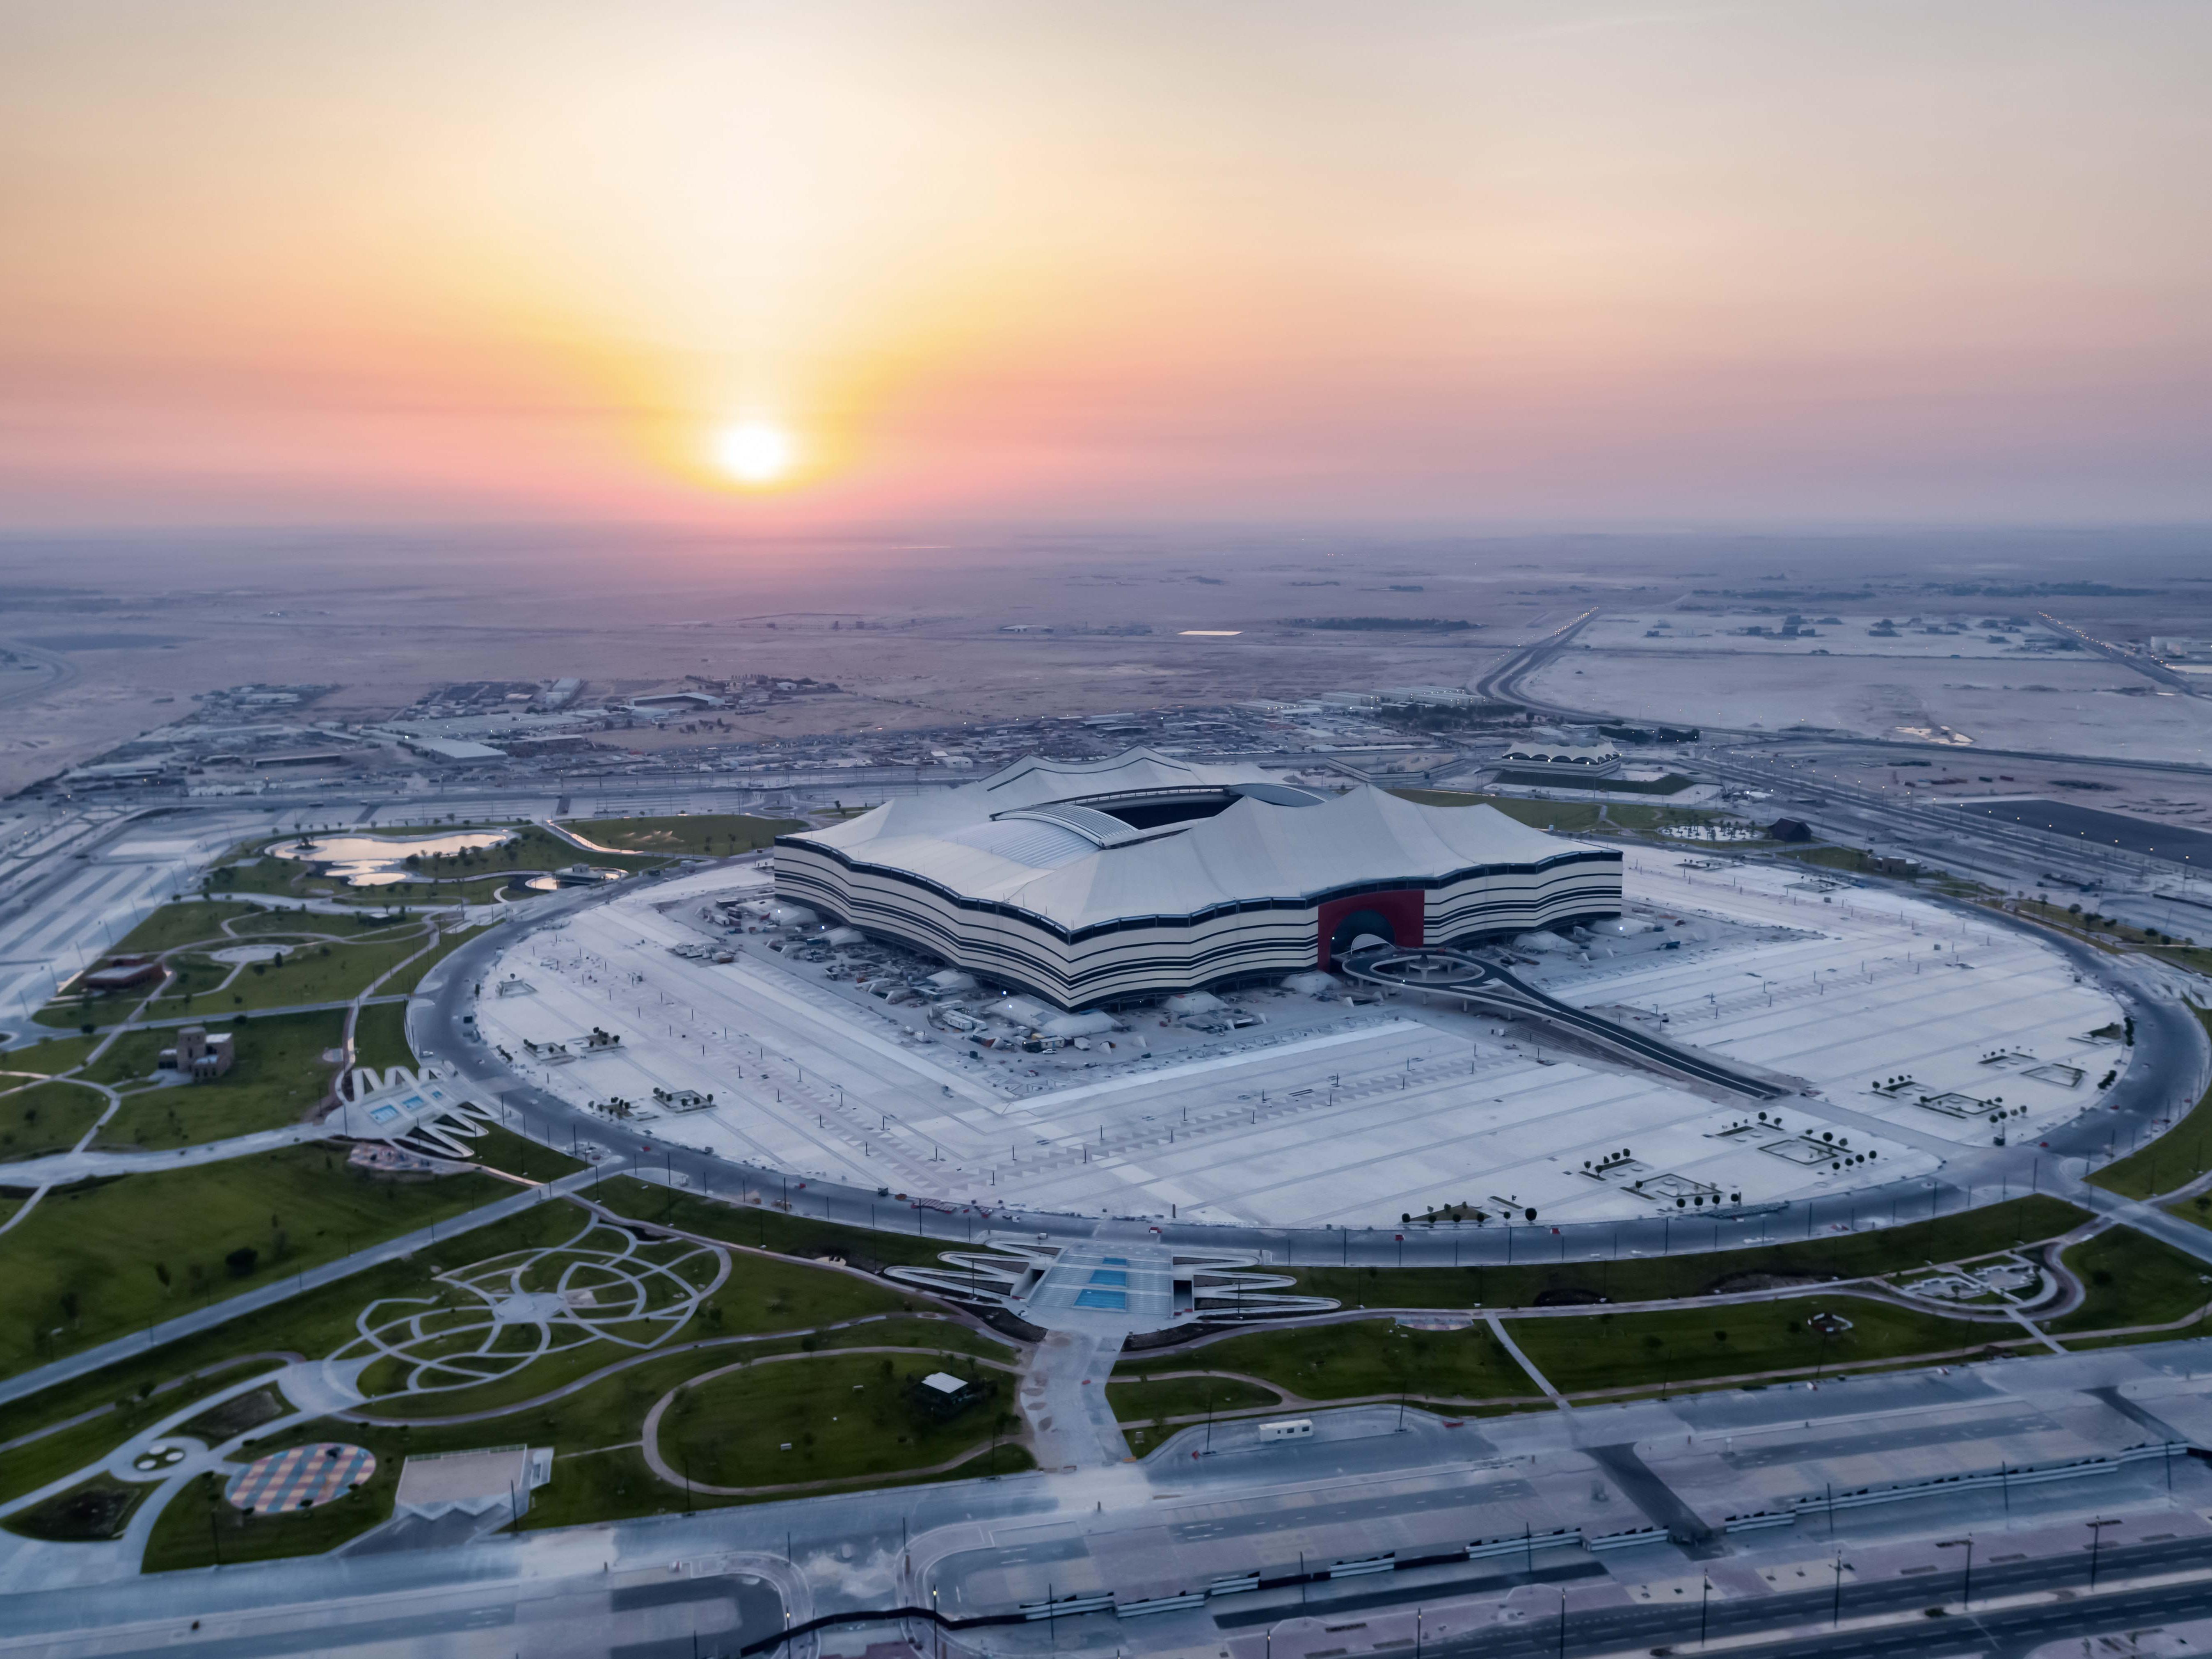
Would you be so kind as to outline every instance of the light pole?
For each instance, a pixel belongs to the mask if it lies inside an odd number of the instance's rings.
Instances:
[[[1970,1536],[1962,1540],[1942,1541],[1936,1546],[1939,1548],[1962,1547],[1966,1553],[1965,1559],[1965,1570],[1962,1584],[1961,1613],[1969,1611],[1971,1603],[1971,1575],[1974,1540]]]
[[[2119,1523],[2117,1520],[2108,1519],[2090,1520],[2085,1523],[2092,1531],[2090,1575],[2088,1589],[2094,1593],[2097,1583],[2099,1556],[2102,1528]]]

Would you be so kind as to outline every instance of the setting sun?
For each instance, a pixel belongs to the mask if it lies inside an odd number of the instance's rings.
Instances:
[[[766,423],[750,422],[725,428],[716,441],[716,458],[723,471],[739,483],[750,487],[763,487],[776,483],[790,471],[795,450],[788,434]]]

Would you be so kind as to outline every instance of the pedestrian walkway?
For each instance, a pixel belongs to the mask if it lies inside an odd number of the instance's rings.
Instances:
[[[526,1188],[514,1195],[278,1280],[1,1381],[0,1406],[137,1356],[338,1281],[362,1271],[522,1212],[532,1205],[576,1191],[611,1173],[622,1173],[628,1165],[611,1165],[605,1169],[586,1168],[553,1182]]]

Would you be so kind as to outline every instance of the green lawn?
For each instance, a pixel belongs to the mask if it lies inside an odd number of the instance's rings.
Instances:
[[[413,1069],[418,1062],[404,1035],[405,1004],[368,1006],[360,1012],[355,1028],[355,1064],[383,1071],[398,1065]]]
[[[246,1011],[347,1000],[428,945],[428,933],[418,927],[400,936],[383,930],[369,939],[299,942],[280,959],[249,964],[231,979],[232,965],[215,963],[196,952],[174,959],[180,976],[163,996],[147,1004],[142,1017],[151,1021],[201,1016],[214,1021]],[[138,1006],[145,988],[84,1001],[64,996],[38,1011],[38,1022],[60,1029],[72,1029],[88,1020],[101,1026],[118,1023]],[[393,977],[389,992],[405,992],[457,939]]]
[[[210,1013],[343,1000],[361,994],[380,976],[424,948],[428,939],[419,933],[398,939],[385,935],[367,940],[309,945],[277,963],[252,964],[224,992],[205,1000],[213,1004]]]
[[[556,1448],[555,1480],[534,1496],[528,1527],[545,1528],[671,1511],[685,1507],[681,1489],[655,1479],[635,1450],[595,1450],[636,1442],[653,1404],[684,1379],[760,1350],[726,1348],[659,1356],[540,1408],[480,1423],[416,1427],[334,1419],[294,1427],[242,1449],[240,1462],[288,1446],[326,1440],[362,1445],[378,1455],[378,1473],[360,1492],[317,1515],[246,1518],[209,1502],[222,1482],[204,1477],[178,1497],[157,1523],[147,1552],[147,1571],[212,1565],[219,1539],[224,1561],[266,1559],[326,1551],[389,1516],[401,1463],[407,1455],[526,1442]],[[881,1343],[916,1336],[927,1340],[929,1351],[899,1356],[848,1355],[781,1363],[742,1375],[794,1374],[826,1398],[833,1367],[854,1369],[857,1379],[877,1376],[886,1358],[901,1371],[955,1368],[964,1363],[938,1345],[948,1334],[975,1342],[974,1334],[909,1320],[865,1328]],[[720,1422],[709,1400],[681,1411],[684,1432],[703,1439],[708,1427]],[[1034,1467],[1018,1449],[1006,1448],[1000,1456],[1001,1474]],[[924,1457],[917,1446],[890,1463],[896,1469],[939,1461],[953,1451]],[[955,1449],[979,1437],[963,1433],[976,1412],[947,1425]],[[690,1449],[697,1480],[707,1480],[705,1447],[683,1440]],[[712,1507],[732,1500],[695,1496],[696,1507]],[[945,1478],[990,1473],[982,1464]]]
[[[2016,1325],[1963,1322],[1850,1296],[1656,1312],[1510,1321],[1510,1334],[1553,1387],[1565,1393],[1650,1385],[1667,1386],[1708,1378],[1893,1358],[1978,1347],[2022,1335]],[[1815,1313],[1831,1310],[1852,1323],[1850,1330],[1826,1339],[1806,1323]]]
[[[100,1541],[120,1535],[137,1506],[159,1482],[118,1482],[101,1474],[0,1523],[19,1535],[57,1542]]]
[[[380,1264],[335,1283],[226,1322],[216,1328],[110,1364],[85,1377],[54,1386],[9,1405],[8,1418],[10,1434],[22,1434],[78,1414],[97,1403],[133,1401],[145,1389],[158,1389],[206,1369],[234,1367],[243,1357],[294,1354],[319,1358],[336,1351],[358,1334],[355,1319],[359,1310],[379,1299],[427,1295],[434,1267],[459,1267],[531,1245],[556,1243],[579,1231],[586,1218],[571,1205],[549,1204],[456,1237],[453,1240],[411,1260]]]
[[[393,974],[391,978],[377,988],[379,995],[413,992],[432,969],[461,946],[483,937],[483,928],[474,927],[442,934],[434,948]],[[416,948],[421,949],[423,940],[416,940]]]
[[[2094,1184],[2129,1198],[2143,1199],[2184,1186],[2204,1170],[2212,1157],[2212,1088],[2209,1088],[2184,1118],[2159,1139],[2087,1177]],[[2193,1011],[2212,1036],[2212,1011]]]
[[[1732,1251],[1618,1261],[1452,1268],[1299,1267],[1293,1269],[1303,1293],[1334,1297],[1348,1307],[1513,1308],[1531,1305],[1543,1294],[1603,1297],[1615,1302],[1668,1299],[1707,1294],[1747,1273],[1808,1279],[1859,1278],[1965,1259],[2057,1236],[2088,1218],[2087,1212],[2048,1196],[2030,1196],[1923,1222]],[[1686,1223],[1691,1238],[1698,1236],[1698,1222]]]
[[[2083,1280],[2086,1294],[2083,1307],[2046,1327],[2054,1334],[2166,1322],[2195,1313],[2212,1300],[2212,1266],[2135,1230],[2115,1226],[2065,1251],[2063,1260]],[[2178,1332],[2152,1340],[2170,1340],[2190,1333]]]
[[[801,1330],[865,1316],[908,1312],[913,1304],[896,1291],[836,1272],[798,1263],[739,1255],[719,1293],[682,1329],[671,1334],[664,1347],[676,1347],[704,1339]],[[632,1356],[632,1351],[599,1341],[551,1355],[512,1375],[421,1401],[390,1400],[374,1408],[388,1419],[441,1417],[511,1407]],[[848,1341],[876,1343],[886,1340],[871,1333],[852,1335]],[[681,1370],[708,1369],[703,1362]]]
[[[1630,802],[1552,801],[1464,792],[1403,788],[1390,793],[1420,805],[1447,807],[1489,805],[1522,823],[1565,833],[1579,833],[1605,827],[1643,830],[1709,822],[1723,815],[1711,809],[1672,807]],[[1688,780],[1672,776],[1651,783],[1609,786],[1626,794],[1672,794],[1688,786]]]
[[[421,919],[410,915],[389,924],[366,912],[348,915],[305,914],[293,909],[265,910],[256,908],[253,914],[232,924],[230,932],[240,938],[261,942],[321,943],[329,939],[399,936],[405,933],[420,932]]]
[[[1167,1419],[1280,1404],[1280,1396],[1274,1392],[1234,1378],[1190,1377],[1111,1382],[1108,1389],[1108,1401],[1117,1420],[1126,1425],[1156,1421]]]
[[[556,1180],[587,1166],[561,1151],[495,1125],[471,1143],[481,1164],[540,1182]]]
[[[1279,1330],[1261,1330],[1216,1341],[1182,1353],[1122,1361],[1115,1372],[1121,1384],[1151,1371],[1203,1368],[1255,1375],[1290,1394],[1321,1401],[1404,1393],[1452,1399],[1482,1399],[1537,1395],[1540,1391],[1483,1324],[1455,1333],[1405,1330],[1391,1321],[1376,1320]]]
[[[334,1012],[272,1017],[219,1027],[232,1033],[237,1056],[229,1073],[210,1080],[168,1084],[130,1096],[102,1130],[100,1147],[162,1149],[205,1143],[296,1122],[325,1097],[333,1070],[320,1057],[342,1038],[343,1016]],[[176,1040],[173,1031],[126,1035],[95,1069],[106,1081],[118,1082],[151,1073],[153,1055]]]
[[[38,1076],[52,1076],[71,1072],[82,1066],[98,1040],[79,1036],[42,1036],[37,1041],[0,1051],[0,1084],[12,1085],[26,1079],[5,1073],[29,1073]]]
[[[132,1393],[88,1422],[55,1431],[0,1455],[0,1502],[9,1501],[78,1470],[100,1459],[148,1426],[175,1413],[201,1397],[231,1385],[250,1372],[271,1369],[279,1362],[269,1358],[247,1358],[205,1376],[185,1377],[160,1390],[143,1395]],[[92,1405],[76,1401],[76,1413],[92,1409]]]
[[[489,1176],[467,1175],[416,1183],[380,1180],[347,1167],[342,1150],[309,1146],[169,1172],[136,1175],[55,1191],[6,1236],[8,1273],[0,1281],[0,1374],[9,1374],[145,1327],[207,1300],[216,1300],[512,1194],[513,1187]],[[254,1265],[241,1277],[233,1275],[225,1257],[242,1247],[256,1251]]]
[[[731,856],[769,845],[775,836],[805,828],[802,822],[732,814],[703,814],[672,817],[563,820],[560,827],[598,846],[629,853],[702,856]]]
[[[86,1085],[65,1081],[26,1084],[0,1096],[0,1161],[19,1160],[70,1150],[106,1110],[106,1097]],[[0,1088],[20,1080],[0,1079]]]
[[[972,1380],[981,1397],[949,1419],[935,1418],[914,1398],[914,1385],[942,1364],[923,1356],[827,1355],[800,1360],[756,1364],[684,1390],[662,1419],[659,1439],[663,1460],[703,1484],[726,1486],[763,1486],[902,1473],[933,1465],[991,1443],[994,1419],[1012,1413],[1012,1376],[960,1360],[949,1369]],[[990,1472],[986,1460],[971,1473]]]
[[[188,901],[162,905],[146,918],[114,948],[118,953],[156,953],[197,943],[211,942],[218,945],[225,940],[224,922],[256,915],[258,908],[244,904]]]
[[[939,1252],[960,1247],[958,1242],[845,1226],[787,1215],[772,1206],[781,1190],[772,1186],[763,1189],[769,1203],[735,1205],[624,1176],[608,1181],[593,1195],[630,1216],[659,1221],[712,1237],[791,1255],[833,1256],[866,1268],[881,1265],[939,1265]],[[916,1212],[896,1200],[885,1200],[882,1207],[885,1220],[911,1219]]]

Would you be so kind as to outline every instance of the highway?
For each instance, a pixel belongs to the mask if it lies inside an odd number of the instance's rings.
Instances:
[[[719,1655],[780,1650],[789,1618],[796,1659],[861,1652],[906,1632],[920,1654],[1168,1653],[1315,1659],[1348,1644],[1362,1655],[1427,1646],[1522,1659],[1684,1649],[1699,1635],[1741,1651],[1807,1650],[1830,1659],[1984,1652],[2204,1616],[2212,1609],[2212,1470],[2188,1453],[2121,1466],[2110,1460],[2156,1425],[2203,1443],[2212,1343],[2087,1354],[1460,1423],[1376,1407],[1329,1413],[1312,1441],[1267,1449],[1248,1426],[1186,1431],[1143,1460],[1099,1469],[789,1499],[410,1551],[372,1551],[57,1586],[37,1583],[37,1550],[0,1538],[0,1652],[69,1659],[149,1655],[426,1654],[443,1659]],[[2097,1466],[2081,1479],[1947,1492],[1958,1469],[2058,1468],[2055,1457]],[[1898,1502],[1827,1511],[1818,1495],[1847,1468],[1905,1482]],[[1755,1531],[1726,1532],[1722,1517],[1771,1507],[1790,1492],[1811,1494],[1796,1519]],[[1101,1610],[1027,1622],[1021,1609],[1074,1596]],[[1963,1541],[1974,1542],[1971,1609],[1962,1603]],[[1182,1595],[1185,1601],[1148,1618],[1115,1613]]]

